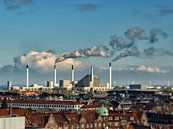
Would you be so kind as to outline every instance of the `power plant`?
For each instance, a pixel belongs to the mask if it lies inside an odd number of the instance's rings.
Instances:
[[[109,70],[108,83],[106,84],[100,84],[100,77],[94,74],[94,68],[95,67],[91,66],[90,73],[85,76],[79,80],[75,80],[75,74],[74,65],[71,66],[71,78],[68,80],[59,80],[58,84],[57,81],[57,64],[54,64],[53,71],[53,79],[45,82],[47,82],[44,87],[42,84],[41,86],[37,84],[32,84],[30,87],[29,80],[29,65],[26,65],[26,82],[25,87],[22,87],[23,90],[37,90],[41,88],[42,89],[46,89],[46,90],[54,88],[67,89],[69,90],[73,88],[81,89],[89,91],[91,90],[106,91],[111,90],[112,88],[112,67],[110,62],[109,65]],[[9,82],[8,86],[9,88],[7,89],[11,89],[11,83]]]

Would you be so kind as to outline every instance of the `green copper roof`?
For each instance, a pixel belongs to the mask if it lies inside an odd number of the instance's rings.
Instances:
[[[97,113],[101,116],[108,116],[109,115],[108,110],[106,107],[103,106],[101,107],[97,110]]]

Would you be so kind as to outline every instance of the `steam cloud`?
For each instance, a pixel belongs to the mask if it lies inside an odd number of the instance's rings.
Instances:
[[[164,55],[173,56],[173,53],[162,48],[158,49],[159,48],[150,47],[145,49],[144,49],[143,53],[145,57],[150,58],[152,58],[156,56],[160,56]]]
[[[138,27],[131,27],[133,28],[129,28],[124,34],[124,37],[115,35],[111,36],[110,39],[109,46],[100,45],[98,46],[94,46],[89,48],[76,50],[70,53],[66,53],[58,56],[58,57],[55,62],[56,63],[61,62],[69,58],[79,58],[98,57],[113,58],[112,60],[113,62],[121,59],[127,57],[131,56],[136,57],[142,57],[149,58],[160,55],[166,55],[173,56],[173,53],[163,49],[156,49],[154,46],[149,48],[145,48],[144,50],[140,50],[138,47],[138,46],[137,42],[142,41],[146,41],[146,44],[152,44],[152,45],[157,42],[158,42],[161,37],[166,38],[168,36],[166,32],[159,28],[153,28],[147,33],[142,29]]]
[[[124,58],[130,56],[140,56],[141,54],[141,53],[138,49],[137,47],[134,47],[130,50],[126,50],[122,52],[117,56],[115,57],[117,58],[112,59],[113,62],[118,60],[122,58]]]
[[[63,54],[56,59],[55,63],[61,62],[69,58],[81,58],[96,57],[110,57],[111,53],[110,55],[109,48],[105,46],[92,46],[94,47],[83,49],[75,50],[74,52],[67,54]]]
[[[160,35],[164,37],[165,38],[169,35],[161,29],[159,28],[153,28],[150,32],[150,43],[154,43],[158,41],[159,40],[158,35]]]

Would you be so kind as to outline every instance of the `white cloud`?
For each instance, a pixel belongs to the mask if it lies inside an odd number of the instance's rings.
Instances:
[[[51,52],[42,51],[44,52],[33,51],[31,51],[25,54],[14,58],[14,66],[13,68],[18,71],[23,70],[24,70],[25,66],[28,64],[30,68],[31,69],[38,72],[45,73],[51,72],[53,69],[54,64],[57,57],[58,56]],[[84,67],[84,64],[82,62],[74,60],[75,59],[70,58],[66,60],[65,60],[62,62],[57,63],[57,68],[62,71],[65,70],[69,70],[71,67],[71,65],[74,65],[75,67],[82,68]]]
[[[116,68],[112,67],[112,70],[117,71],[130,71],[128,72],[133,71],[145,72],[150,73],[167,73],[168,71],[160,69],[159,67],[155,66],[148,66],[144,65],[141,65],[137,66],[133,66],[129,67],[131,66],[125,67],[118,67]],[[110,68],[108,67],[101,67],[98,69],[103,70],[107,70]]]
[[[136,70],[139,71],[143,72],[156,73],[166,73],[166,71],[165,70],[161,70],[160,68],[156,66],[151,66],[141,65],[137,67]]]

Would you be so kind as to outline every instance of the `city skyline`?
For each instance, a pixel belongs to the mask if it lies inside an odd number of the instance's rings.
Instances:
[[[52,0],[51,2],[47,0],[5,0],[0,2],[0,28],[1,26],[0,35],[0,56],[1,60],[0,65],[0,83],[4,83],[9,80],[15,83],[21,84],[25,83],[25,65],[28,64],[31,69],[31,83],[41,83],[47,80],[53,80],[53,66],[57,58],[62,59],[62,57],[67,60],[57,62],[59,71],[57,76],[61,79],[70,79],[70,71],[71,65],[75,65],[76,79],[82,79],[80,78],[89,72],[89,66],[94,65],[96,69],[95,72],[100,76],[103,82],[108,82],[108,63],[112,61],[113,73],[113,80],[122,83],[124,82],[129,83],[132,81],[139,83],[147,83],[151,81],[158,83],[165,83],[169,80],[171,84],[171,77],[173,74],[173,59],[172,45],[173,37],[172,25],[173,19],[173,2],[170,0],[162,1],[148,0],[142,3],[136,0],[130,2],[126,0],[122,1],[118,0],[117,1],[111,0],[108,2],[104,0],[91,0],[81,1],[77,0],[71,1],[60,1]]]

